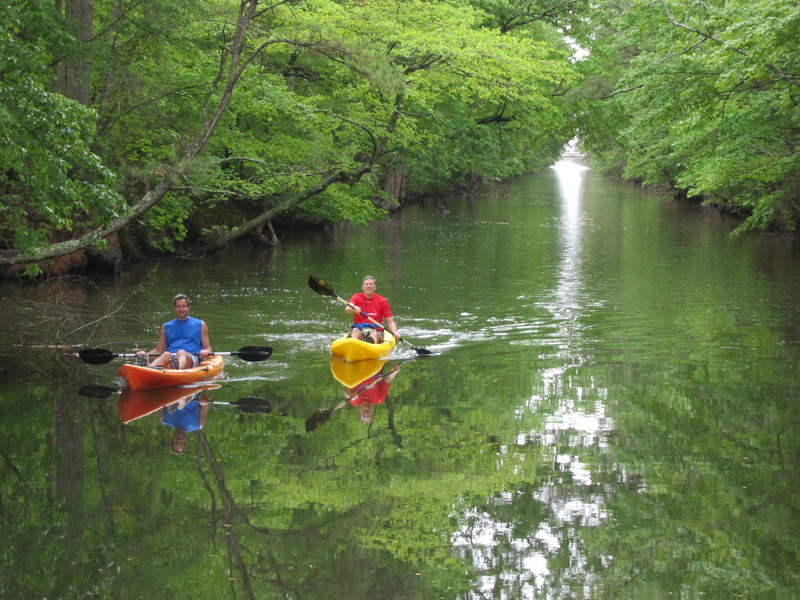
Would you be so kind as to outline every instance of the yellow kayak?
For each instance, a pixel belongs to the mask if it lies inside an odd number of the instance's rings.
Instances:
[[[379,359],[388,356],[393,350],[396,344],[396,340],[388,331],[384,330],[383,334],[384,340],[381,344],[376,344],[354,339],[347,334],[335,340],[331,345],[331,353],[335,356],[342,358],[347,361],[352,362],[360,361],[370,359]]]
[[[349,362],[339,357],[331,356],[330,361],[331,369],[334,379],[346,388],[354,388],[380,371],[386,361],[378,359],[367,359],[354,362]]]

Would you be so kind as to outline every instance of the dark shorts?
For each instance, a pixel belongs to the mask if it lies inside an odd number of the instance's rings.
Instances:
[[[369,331],[378,331],[378,333],[382,333],[383,329],[376,329],[375,325],[368,323],[354,323],[352,328],[356,328],[363,332],[365,329]]]
[[[373,324],[369,323],[354,323],[352,328],[357,328],[361,332],[363,337],[370,337],[371,333],[377,331],[380,341],[384,340],[383,339],[383,329],[377,329]]]

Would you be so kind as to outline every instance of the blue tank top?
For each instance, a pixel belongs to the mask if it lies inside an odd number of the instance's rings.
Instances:
[[[200,420],[200,415],[201,403],[194,399],[189,402],[181,409],[177,409],[171,412],[165,407],[162,417],[162,423],[176,429],[181,429],[188,433],[201,429]]]
[[[181,349],[193,354],[198,354],[202,349],[201,335],[202,325],[202,321],[193,317],[188,317],[182,321],[175,319],[164,324],[165,335],[167,346],[167,351],[174,353]]]

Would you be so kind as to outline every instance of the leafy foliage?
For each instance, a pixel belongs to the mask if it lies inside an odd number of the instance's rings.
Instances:
[[[38,4],[23,19],[16,5],[6,3],[0,10],[0,112],[0,242],[4,248],[12,248],[27,252],[48,242],[53,235],[68,235],[77,228],[114,217],[121,199],[114,189],[114,175],[92,149],[95,115],[94,111],[47,89],[50,73],[47,67],[48,55],[38,41],[59,30],[59,25],[54,15]]]
[[[56,210],[43,201],[34,207],[33,215],[56,213],[50,221],[67,229],[75,219],[104,226],[165,181],[175,180],[176,191],[188,202],[159,201],[159,209],[130,224],[145,231],[136,238],[160,250],[169,250],[198,221],[207,221],[212,210],[217,232],[230,225],[244,232],[269,218],[286,215],[313,222],[345,218],[361,222],[378,216],[384,208],[403,196],[387,196],[384,187],[390,170],[405,194],[415,196],[517,174],[551,161],[572,133],[559,93],[575,77],[567,59],[570,51],[557,32],[558,13],[503,29],[483,8],[465,3],[411,2],[287,2],[270,6],[224,0],[199,4],[182,0],[166,0],[128,5],[102,0],[94,4],[94,37],[91,44],[92,114],[41,88],[38,96],[69,107],[45,106],[40,111],[59,112],[88,152],[89,141],[97,152],[81,162],[73,150],[61,176],[45,173],[31,184],[45,199],[63,187],[73,199],[83,192],[82,204],[68,203]],[[27,56],[26,72],[38,70],[37,85],[44,86],[47,71],[44,66],[87,54],[68,36],[69,24],[49,13],[50,34],[39,45],[24,43],[25,36],[14,34],[2,43],[19,45],[4,55]],[[47,242],[47,227],[36,230],[19,218],[8,221],[10,250],[25,251]],[[16,14],[19,29],[38,23],[32,5]],[[99,186],[111,182],[111,170],[128,202]],[[223,79],[233,77],[232,104],[223,103]],[[13,80],[8,93],[24,94],[25,84]],[[241,54],[230,54],[235,35],[242,38]],[[217,123],[211,113],[219,101],[224,108]],[[63,135],[56,123],[45,122],[54,136]],[[249,21],[236,20],[237,11],[246,7]],[[197,146],[211,122],[210,139]],[[187,148],[203,146],[186,161]],[[563,19],[574,19],[570,2]],[[172,234],[163,225],[175,223]]]
[[[270,197],[298,191],[322,171],[355,169],[365,161],[375,162],[375,175],[351,192],[355,201],[370,187],[375,198],[381,197],[382,173],[401,155],[410,194],[428,193],[472,176],[482,179],[502,178],[538,166],[556,153],[560,145],[544,143],[544,152],[534,141],[550,140],[553,135],[566,139],[569,135],[554,103],[545,95],[560,79],[569,77],[557,53],[544,44],[478,29],[479,15],[462,7],[414,2],[399,4],[376,2],[347,5],[319,2],[292,12],[290,43],[272,45],[260,59],[261,69],[270,69],[274,76],[244,77],[235,108],[236,121],[229,120],[211,143],[217,156],[252,156],[256,151],[264,170],[247,180],[251,196],[258,195],[270,206]],[[350,218],[338,208],[327,210],[324,195],[312,204],[320,209],[316,217]],[[510,123],[501,127],[481,118],[499,111]],[[243,183],[229,171],[226,189]],[[270,30],[268,40],[276,38],[279,32]],[[342,187],[336,195],[340,200],[347,189]],[[305,202],[303,212],[310,217],[309,204]],[[424,11],[426,18],[422,23],[417,16]]]
[[[793,2],[780,1],[684,3],[663,1],[636,3],[629,9],[618,11],[611,2],[605,5],[609,22],[584,69],[600,73],[605,80],[605,92],[597,103],[589,103],[592,118],[584,120],[584,142],[591,150],[609,155],[609,147],[624,161],[624,176],[655,184],[667,184],[746,217],[741,229],[795,228],[800,214],[798,191],[798,114],[800,18]],[[614,113],[611,129],[598,115]]]
[[[319,0],[262,5],[258,2],[165,0],[130,4],[99,0],[94,5],[94,38],[85,48],[70,34],[71,24],[44,3],[3,6],[0,112],[2,217],[0,235],[8,257],[30,255],[59,240],[75,238],[82,231],[131,227],[148,250],[170,251],[206,231],[208,248],[231,241],[275,219],[316,223],[346,219],[361,222],[381,216],[399,201],[530,172],[552,161],[575,132],[602,167],[644,183],[669,186],[747,217],[742,228],[795,227],[800,214],[797,161],[798,15],[790,0],[684,3],[668,0],[623,4],[574,0],[556,3],[494,0],[332,2]],[[91,105],[85,108],[52,91],[53,66],[78,58],[90,61]],[[574,63],[569,38],[591,48],[589,59]]]

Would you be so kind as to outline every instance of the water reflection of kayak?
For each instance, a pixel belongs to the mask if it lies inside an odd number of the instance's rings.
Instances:
[[[331,371],[336,381],[344,387],[345,399],[332,409],[318,410],[305,421],[306,432],[310,433],[324,424],[330,419],[333,412],[349,404],[360,407],[360,419],[365,422],[371,422],[373,413],[372,406],[383,402],[389,390],[390,383],[399,371],[397,363],[392,364],[390,371],[386,376],[380,373],[388,361],[383,360],[371,359],[349,362],[333,355],[330,359]]]
[[[355,339],[346,334],[335,340],[331,345],[331,353],[335,356],[339,357],[351,362],[383,358],[389,355],[396,345],[396,339],[387,331],[383,331],[384,341],[379,344],[375,344]]]
[[[217,376],[223,371],[224,359],[221,355],[212,355],[206,360],[201,362],[197,367],[186,369],[157,369],[129,364],[122,365],[118,372],[128,383],[129,387],[133,390],[142,390],[163,387],[187,385],[210,379]]]
[[[335,356],[330,357],[331,371],[335,379],[341,384],[347,388],[352,388],[379,372],[385,363],[383,360],[371,359],[360,360],[355,362],[349,362]]]
[[[145,416],[167,406],[206,390],[221,388],[217,383],[190,387],[164,387],[141,390],[133,390],[129,387],[123,388],[118,404],[119,415],[122,422],[127,423]]]

